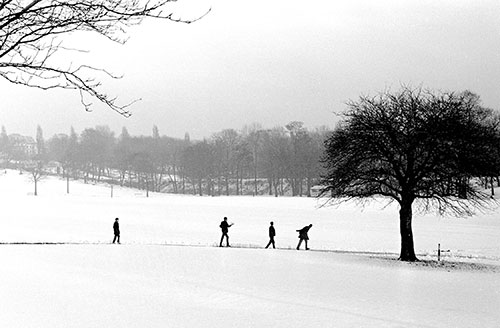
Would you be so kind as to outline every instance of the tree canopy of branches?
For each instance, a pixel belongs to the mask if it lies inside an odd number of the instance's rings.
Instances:
[[[68,55],[68,51],[81,51],[85,49],[68,49],[63,46],[62,38],[78,31],[96,33],[114,42],[125,43],[127,36],[127,28],[140,23],[145,18],[159,18],[177,22],[191,23],[195,20],[183,20],[165,12],[167,4],[176,0],[160,0],[154,1],[144,0],[74,0],[70,1],[52,0],[0,0],[0,76],[12,83],[44,89],[60,88],[78,90],[82,104],[88,111],[92,104],[89,99],[96,99],[124,116],[131,115],[126,109],[130,104],[124,105],[117,104],[116,99],[101,91],[101,81],[95,77],[105,75],[113,78],[117,78],[106,70],[86,65],[60,67],[54,58],[57,53]]]
[[[498,172],[498,152],[500,145],[498,116],[493,111],[480,106],[479,97],[469,92],[455,93],[439,93],[404,87],[398,93],[385,92],[373,97],[363,97],[350,103],[342,121],[327,140],[323,160],[327,173],[323,178],[324,193],[331,195],[330,202],[337,203],[352,199],[365,200],[380,195],[399,203],[401,246],[400,261],[417,261],[414,250],[412,226],[412,206],[415,200],[423,212],[436,208],[440,214],[468,215],[488,204],[491,198],[476,187],[474,177],[489,176]]]

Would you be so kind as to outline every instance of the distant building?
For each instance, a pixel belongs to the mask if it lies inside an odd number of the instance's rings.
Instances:
[[[9,141],[12,153],[21,154],[28,156],[32,156],[36,154],[37,150],[37,145],[35,141],[32,137],[28,136],[23,136],[19,134],[10,134],[9,137]]]
[[[315,185],[310,188],[310,193],[311,197],[317,197],[321,195],[326,188],[326,186],[322,185]],[[323,196],[328,196],[325,194],[323,194]]]

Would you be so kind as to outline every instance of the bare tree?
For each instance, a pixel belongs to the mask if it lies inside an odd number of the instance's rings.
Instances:
[[[253,158],[251,149],[248,143],[241,138],[240,138],[237,145],[235,149],[234,162],[235,175],[236,181],[235,180],[236,188],[236,195],[241,195],[244,191],[244,179],[248,172],[250,171]]]
[[[267,177],[269,184],[269,196],[274,193],[275,197],[282,196],[285,194],[285,190],[284,179],[289,166],[291,153],[290,148],[290,141],[285,129],[281,127],[276,127],[268,131],[265,131],[262,136],[263,138],[262,152],[261,156],[262,160],[263,173]]]
[[[207,190],[207,194],[212,194],[213,188],[212,180],[214,168],[214,148],[205,140],[202,142],[198,142],[186,148],[183,153],[183,166],[186,172],[186,174],[191,180],[193,187],[193,194],[196,194],[196,185],[197,183],[198,193],[201,197],[203,194],[203,183],[206,182]]]
[[[243,130],[243,135],[250,148],[252,152],[252,158],[253,180],[254,188],[253,195],[256,196],[258,195],[258,185],[257,181],[258,177],[258,172],[259,152],[262,142],[262,126],[258,123],[254,123],[249,126],[245,126]]]
[[[114,158],[114,166],[120,173],[119,182],[120,186],[123,186],[125,181],[126,176],[128,173],[129,181],[129,187],[131,184],[131,173],[132,165],[131,160],[132,156],[131,137],[127,129],[123,126],[122,132],[114,149],[113,160]]]
[[[91,174],[93,179],[96,182],[100,182],[101,178],[112,163],[113,149],[115,142],[114,133],[110,130],[108,126],[96,126],[96,129],[89,128],[84,130],[81,135],[81,139],[79,145],[79,154],[80,162],[85,173],[85,183]]]
[[[0,76],[12,83],[43,89],[57,88],[79,90],[81,102],[87,111],[93,105],[88,99],[93,98],[103,103],[113,110],[125,116],[131,115],[126,108],[131,104],[121,105],[117,104],[116,99],[101,91],[101,82],[97,77],[107,76],[113,78],[118,78],[106,70],[83,64],[74,67],[70,65],[60,67],[55,60],[56,54],[68,56],[68,52],[83,51],[85,49],[70,49],[63,46],[62,38],[76,32],[91,32],[103,36],[111,41],[123,44],[127,39],[127,28],[141,23],[144,18],[157,18],[177,22],[190,23],[199,19],[189,20],[174,17],[172,13],[165,12],[167,4],[176,0],[159,0],[155,1],[143,0],[76,0],[72,1],[50,0],[0,0]]]
[[[229,186],[230,184],[230,180],[233,176],[235,172],[236,156],[236,150],[240,137],[237,131],[233,129],[226,129],[213,135],[212,139],[216,152],[217,160],[218,164],[219,174],[224,178],[225,190],[226,195],[230,194]]]
[[[303,127],[303,122],[293,121],[285,126],[290,136],[290,146],[291,156],[289,157],[290,161],[288,169],[288,180],[292,190],[292,196],[302,196],[303,192],[303,182],[307,178],[309,166],[309,161],[311,158],[311,152],[313,149],[313,143],[308,131]],[[317,162],[320,158],[317,157],[312,159]]]
[[[34,196],[38,196],[38,182],[44,178],[45,176],[46,178],[46,173],[44,170],[44,166],[42,160],[37,160],[39,161],[32,161],[28,162],[25,169],[30,174],[29,176],[30,180],[34,183]]]
[[[491,110],[481,107],[477,96],[469,92],[436,94],[429,91],[415,90],[406,87],[398,93],[385,92],[376,97],[364,97],[350,103],[344,119],[327,140],[324,160],[327,172],[322,182],[327,186],[323,191],[332,195],[332,201],[336,203],[351,199],[369,199],[377,195],[399,203],[401,246],[400,261],[417,261],[414,249],[412,225],[412,209],[414,202],[424,211],[436,208],[441,215],[446,212],[458,215],[469,215],[477,208],[485,205],[492,199],[475,185],[474,177],[487,176],[496,169],[496,155],[500,146],[498,125]]]
[[[68,146],[65,152],[64,161],[67,165],[66,174],[66,191],[69,195],[70,190],[69,186],[70,176],[73,176],[73,178],[78,178],[78,159],[79,143],[78,136],[75,131],[73,127],[70,128],[70,133],[68,142]]]

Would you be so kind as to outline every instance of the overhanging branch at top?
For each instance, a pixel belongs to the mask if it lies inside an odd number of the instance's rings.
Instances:
[[[144,18],[154,18],[189,24],[202,18],[211,10],[194,19],[188,20],[177,17],[171,12],[167,11],[168,4],[176,0],[149,1],[133,0],[103,0],[99,1],[81,0],[70,1],[44,0],[25,1],[21,0],[1,0],[0,5],[0,76],[11,83],[43,89],[74,89],[79,91],[82,104],[87,111],[93,105],[88,99],[94,98],[120,114],[127,117],[131,115],[127,108],[134,102],[123,105],[118,104],[115,97],[110,96],[101,90],[99,75],[115,79],[120,78],[104,69],[84,64],[79,65],[75,68],[70,65],[64,66],[56,62],[54,55],[62,52],[85,51],[84,49],[70,49],[63,47],[61,39],[73,32],[79,31],[96,33],[111,41],[122,44],[127,41],[127,28],[141,23]]]

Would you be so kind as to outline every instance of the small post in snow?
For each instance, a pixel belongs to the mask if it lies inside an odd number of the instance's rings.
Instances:
[[[440,258],[441,252],[440,247],[440,243],[438,243],[438,262],[440,262]]]

